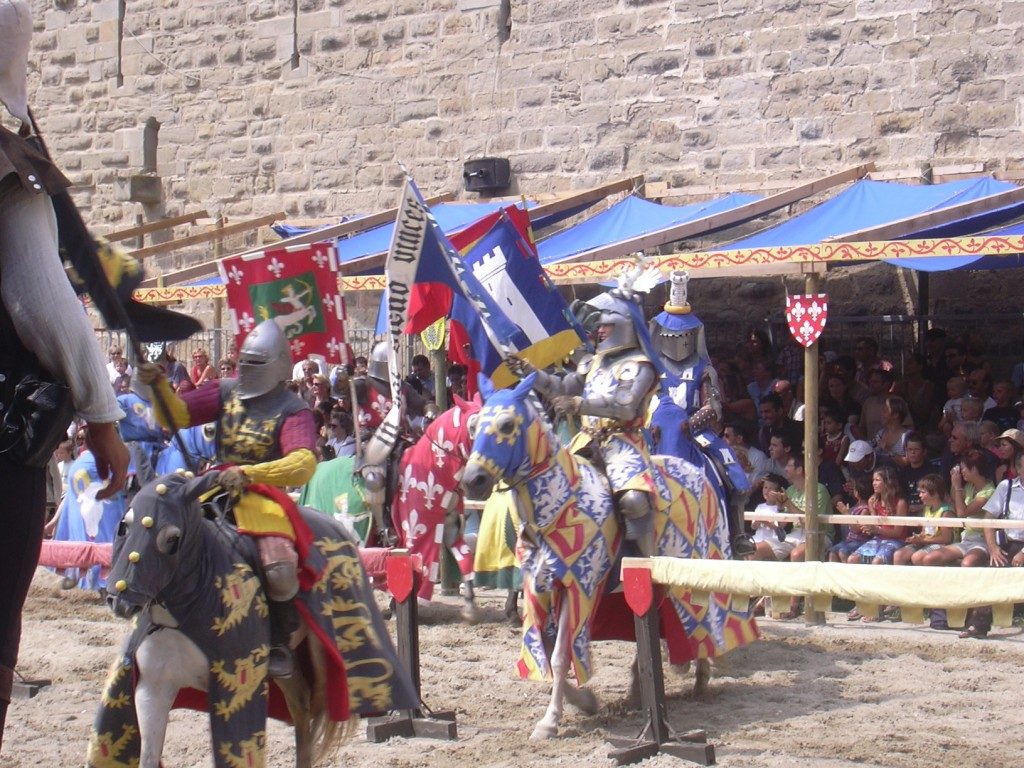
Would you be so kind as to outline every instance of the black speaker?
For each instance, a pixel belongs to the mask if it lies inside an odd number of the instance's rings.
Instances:
[[[511,179],[510,163],[507,158],[487,157],[468,161],[464,163],[464,182],[467,190],[477,192],[491,192],[503,190],[509,187]]]

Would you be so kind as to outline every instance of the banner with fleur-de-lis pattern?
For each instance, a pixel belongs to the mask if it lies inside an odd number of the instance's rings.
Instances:
[[[322,355],[328,363],[343,364],[351,361],[351,350],[346,342],[344,329],[345,311],[344,295],[339,286],[337,256],[333,242],[265,250],[255,253],[223,259],[217,264],[226,288],[226,296],[237,347],[241,348],[245,336],[259,323],[271,318],[280,326],[288,340],[293,360],[300,361],[314,354]]]
[[[827,294],[786,295],[786,316],[789,329],[794,338],[804,347],[809,347],[819,339],[825,327],[828,311]]]

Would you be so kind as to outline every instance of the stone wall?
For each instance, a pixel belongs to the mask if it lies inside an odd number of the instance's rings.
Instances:
[[[730,189],[812,177],[870,160],[885,168],[982,161],[989,171],[1024,167],[1020,97],[1024,89],[1024,2],[929,0],[512,0],[509,39],[499,40],[500,0],[299,0],[297,69],[292,69],[292,0],[130,0],[120,44],[123,85],[118,85],[118,0],[34,0],[36,23],[31,84],[36,111],[93,222],[132,224],[141,204],[117,200],[116,182],[142,169],[142,126],[150,116],[160,121],[158,160],[164,203],[144,209],[147,217],[203,206],[236,217],[285,209],[295,218],[318,219],[393,206],[403,162],[429,192],[460,191],[463,160],[491,153],[510,157],[518,189],[528,193],[584,187],[636,172],[681,187],[696,185]]]

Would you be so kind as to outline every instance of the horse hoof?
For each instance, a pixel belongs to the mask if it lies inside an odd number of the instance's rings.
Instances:
[[[507,620],[509,624],[515,627],[519,627],[522,623],[522,619],[518,612],[519,611],[508,611],[505,615]]]
[[[584,688],[577,688],[567,684],[565,691],[565,696],[568,703],[584,714],[590,716],[596,715],[599,709],[598,701],[595,694],[590,689]]]
[[[467,603],[463,605],[460,615],[463,621],[468,624],[473,625],[478,623],[480,618],[479,611],[475,604]]]
[[[544,724],[538,724],[529,738],[530,741],[541,741],[553,739],[557,736],[557,727]]]

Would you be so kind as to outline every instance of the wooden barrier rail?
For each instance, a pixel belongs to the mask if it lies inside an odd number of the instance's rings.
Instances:
[[[912,527],[932,526],[958,528],[983,528],[1024,530],[1024,521],[968,517],[964,518],[950,517],[937,518],[855,515],[818,515],[819,522],[841,525],[890,525]],[[803,523],[806,515],[795,513],[767,513],[745,512],[744,520],[789,523]]]

